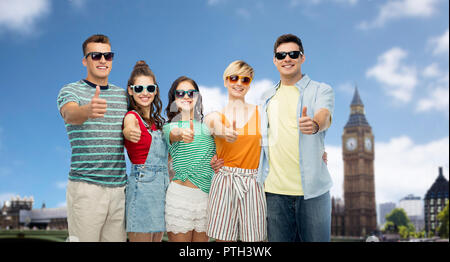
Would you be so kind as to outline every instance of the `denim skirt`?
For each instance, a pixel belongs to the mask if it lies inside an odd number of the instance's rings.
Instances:
[[[132,165],[126,189],[126,232],[133,232],[144,233],[163,232],[166,230],[165,225],[165,204],[166,192],[169,182],[168,171],[167,166],[151,166],[143,164],[141,165]]]

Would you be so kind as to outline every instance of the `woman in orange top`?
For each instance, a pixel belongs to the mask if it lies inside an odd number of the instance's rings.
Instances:
[[[226,69],[223,76],[225,86],[228,90],[228,105],[220,112],[213,112],[206,117],[205,121],[214,135],[216,146],[217,158],[223,159],[224,164],[212,179],[208,207],[208,224],[207,235],[219,241],[237,241],[239,236],[241,241],[249,242],[264,241],[266,237],[266,203],[263,185],[259,184],[256,180],[260,156],[261,141],[259,112],[257,106],[245,102],[245,96],[250,88],[250,84],[254,76],[254,69],[243,61],[238,60],[231,63]]]

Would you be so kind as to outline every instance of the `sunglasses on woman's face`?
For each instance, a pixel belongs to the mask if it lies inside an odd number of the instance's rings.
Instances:
[[[112,61],[114,56],[114,53],[112,52],[107,52],[103,53],[99,52],[91,52],[85,55],[86,60],[88,56],[91,56],[91,59],[95,61],[99,61],[100,60],[103,55],[106,61]]]
[[[285,59],[288,54],[291,59],[296,59],[300,56],[298,55],[303,55],[304,54],[300,51],[291,51],[289,52],[277,52],[276,51],[275,56],[278,60],[282,60]]]
[[[251,83],[252,79],[252,78],[245,76],[233,75],[225,77],[229,80],[230,83],[234,84],[238,82],[240,78],[242,85],[247,86]]]
[[[175,90],[175,97],[178,98],[184,98],[186,94],[187,94],[189,98],[193,98],[195,94],[197,94],[198,91],[194,89],[190,90],[186,90],[188,91],[182,90]]]
[[[143,92],[144,88],[146,88],[148,93],[152,93],[156,91],[157,85],[149,85],[145,86],[141,85],[130,85],[130,87],[133,91],[135,93],[139,93]]]

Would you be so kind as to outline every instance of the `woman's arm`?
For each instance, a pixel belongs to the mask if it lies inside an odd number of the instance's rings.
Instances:
[[[180,128],[176,127],[171,130],[169,135],[170,143],[176,142],[178,141],[182,141],[186,143],[190,143],[194,141],[194,127],[193,122],[194,121],[190,120],[190,128]]]
[[[226,126],[222,123],[220,114],[217,112],[212,112],[206,116],[204,121],[209,128],[213,136],[225,139],[228,142],[233,142],[237,140],[238,134],[236,130],[236,124],[234,119],[233,123],[233,127],[231,128]]]

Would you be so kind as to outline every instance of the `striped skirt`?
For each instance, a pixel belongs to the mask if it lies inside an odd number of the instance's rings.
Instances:
[[[257,169],[245,169],[228,167],[224,166],[213,176],[208,203],[208,224],[207,235],[213,238],[226,241],[237,241],[238,239],[245,242],[252,242],[265,241],[267,236],[266,219],[266,200],[263,186],[256,181]]]

